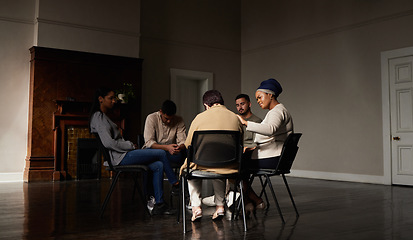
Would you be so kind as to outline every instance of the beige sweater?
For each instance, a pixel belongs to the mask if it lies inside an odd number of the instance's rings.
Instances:
[[[191,144],[194,131],[201,130],[233,130],[242,132],[242,127],[236,114],[230,111],[223,105],[215,105],[209,109],[197,115],[192,122],[188,132],[187,138],[185,142],[185,146],[187,147]],[[238,166],[234,166],[233,168],[208,168],[204,167],[191,163],[190,167],[193,169],[196,169],[225,174],[237,172],[238,170]],[[187,166],[186,160],[181,169],[181,170]]]

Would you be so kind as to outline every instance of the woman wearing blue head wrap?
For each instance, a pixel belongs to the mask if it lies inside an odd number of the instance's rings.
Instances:
[[[283,145],[283,144],[289,134],[293,132],[293,124],[292,117],[284,106],[277,99],[282,90],[280,83],[276,80],[271,78],[262,82],[256,91],[255,95],[257,102],[262,109],[267,109],[269,110],[261,123],[257,123],[249,121],[245,121],[241,116],[238,116],[242,124],[246,126],[246,130],[255,133],[255,137],[254,142],[258,145],[254,148],[246,149],[243,157],[245,158],[248,169],[276,169]],[[253,212],[255,208],[260,209],[265,208],[265,204],[261,198],[257,196],[250,186],[244,185],[247,198],[246,210],[249,212]]]

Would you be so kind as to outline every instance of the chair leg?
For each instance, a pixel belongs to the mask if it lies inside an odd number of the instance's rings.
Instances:
[[[185,178],[183,175],[181,178],[181,195],[182,199],[181,203],[182,211],[182,216],[183,232],[185,235],[186,231],[186,214],[185,197]]]
[[[240,190],[240,194],[242,210],[243,218],[244,232],[247,232],[246,215],[245,210],[244,196],[243,191],[242,187],[243,189],[243,181],[241,180],[239,184]]]
[[[267,205],[266,208],[268,209],[270,205],[270,204],[265,188],[266,190],[266,187],[268,182],[266,179],[265,183],[263,183],[262,176],[259,176],[259,177],[261,183],[262,189],[259,196],[261,199],[262,195],[263,194],[264,194],[266,201]]]
[[[133,190],[132,201],[134,200],[136,189],[138,189],[138,173],[135,173],[134,180],[134,186]]]
[[[232,208],[231,213],[232,211],[231,216],[231,221],[234,221],[235,212],[236,210],[239,211],[238,208],[239,210],[239,204],[236,204],[236,199],[237,187],[238,183],[236,182],[234,186],[233,192],[234,192],[232,205],[231,208]],[[240,204],[240,201],[239,202]]]
[[[136,185],[135,183],[137,190],[138,188],[138,193],[141,200],[144,208],[146,212],[147,212],[150,217],[151,215],[151,214],[148,208],[147,207],[146,197],[145,196],[142,190],[139,186],[137,180],[136,181]],[[144,174],[143,178],[147,177]],[[142,181],[145,182],[145,180]]]
[[[253,174],[252,173],[249,179],[249,185],[251,186],[253,182],[255,177],[257,177]]]
[[[236,194],[239,182],[237,180],[236,183],[234,185],[234,192],[233,201],[231,217],[231,221],[233,221],[237,219],[241,210],[241,200],[237,201],[236,200]]]
[[[272,194],[277,207],[277,209],[278,211],[283,224],[285,224],[285,220],[284,220],[282,212],[275,194],[271,181],[268,175],[265,175],[266,179],[267,182]]]
[[[104,211],[108,203],[112,193],[115,187],[119,177],[120,173],[121,172],[116,172],[115,178],[113,179],[109,190],[105,198],[103,205],[102,205],[100,217],[102,218],[104,213]]]
[[[295,203],[292,195],[288,184],[286,178],[284,174],[282,174],[283,179],[288,192],[292,203],[294,208],[296,212],[296,216],[299,216],[298,209],[297,211],[296,205]]]
[[[179,225],[180,219],[180,206],[179,202],[181,199],[180,195],[178,193],[177,200],[178,198],[177,202],[178,200],[177,205],[177,222]],[[182,182],[181,182],[179,191],[181,192],[183,191]],[[184,202],[185,200],[184,196],[183,198],[182,198]]]

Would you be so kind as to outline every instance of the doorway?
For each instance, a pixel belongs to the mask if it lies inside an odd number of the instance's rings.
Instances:
[[[387,184],[406,185],[413,186],[413,74],[412,70],[413,62],[413,47],[400,49],[383,52],[381,56],[382,78],[383,117],[383,135],[384,157],[384,173]]]
[[[204,110],[201,98],[206,91],[213,89],[213,72],[204,72],[170,68],[171,82],[171,100],[175,102],[177,106],[177,115],[181,116],[184,120],[187,132],[189,130],[190,124],[196,115]]]

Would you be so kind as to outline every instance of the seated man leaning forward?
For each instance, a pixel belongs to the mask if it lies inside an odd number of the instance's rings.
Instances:
[[[175,115],[177,109],[175,103],[170,100],[164,101],[160,110],[148,115],[145,122],[144,133],[145,144],[144,144],[143,148],[161,149],[166,151],[169,162],[174,166],[181,166],[186,156],[186,148],[184,144],[186,139],[186,128],[183,119],[179,116]]]
[[[216,90],[209,90],[203,96],[203,103],[206,110],[195,117],[191,124],[185,144],[188,147],[191,143],[194,131],[201,130],[229,130],[242,132],[242,127],[238,119],[237,115],[227,109],[224,105],[224,101],[220,92]],[[192,216],[191,221],[198,221],[202,216],[201,201],[202,183],[200,179],[188,180],[188,187],[190,196],[190,200],[192,208]],[[221,179],[216,179],[212,181],[215,196],[216,210],[211,218],[214,220],[222,219],[225,213],[224,207],[225,187],[225,181]],[[225,168],[217,168],[205,167],[191,163],[190,167],[193,169],[208,171],[219,173],[232,173],[238,171],[237,167],[233,169]],[[186,162],[182,166],[181,171],[188,166]]]

